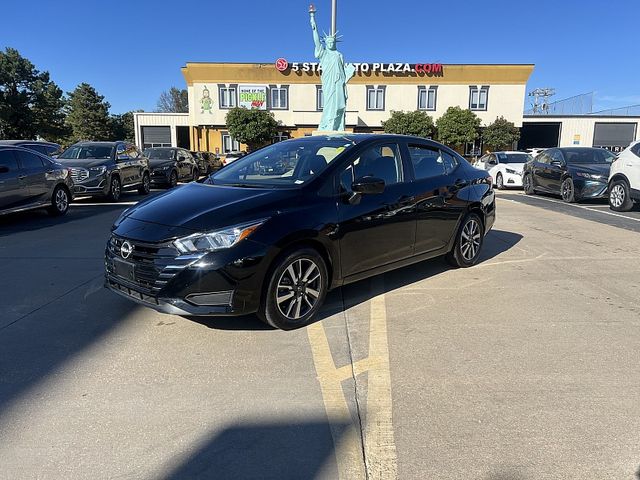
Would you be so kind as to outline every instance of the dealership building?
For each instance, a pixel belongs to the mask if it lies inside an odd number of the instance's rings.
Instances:
[[[382,132],[382,122],[388,119],[393,111],[426,110],[436,121],[451,105],[473,110],[485,126],[502,116],[522,129],[518,148],[580,145],[585,146],[600,146],[619,151],[637,138],[640,124],[640,116],[609,114],[556,115],[552,113],[529,115],[524,114],[526,84],[535,66],[528,64],[494,64],[386,63],[356,63],[356,74],[347,85],[348,100],[346,116],[346,130],[354,132]],[[188,89],[189,113],[173,114],[140,112],[134,114],[136,142],[141,148],[156,146],[173,146],[222,154],[245,149],[228,134],[225,118],[229,109],[239,106],[271,111],[281,127],[273,142],[308,135],[317,129],[322,114],[323,96],[318,64],[311,62],[290,62],[280,57],[275,63],[188,63],[181,69]],[[476,155],[484,150],[479,142],[465,146],[465,155]]]

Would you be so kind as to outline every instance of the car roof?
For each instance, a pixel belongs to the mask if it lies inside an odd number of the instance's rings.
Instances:
[[[529,152],[521,151],[497,151],[493,152],[490,152],[496,154],[500,153],[507,154],[526,154]]]
[[[59,146],[58,144],[51,142],[35,140],[0,140],[0,145],[14,145],[18,146],[22,144],[37,144],[55,146]]]
[[[74,146],[97,145],[112,146],[113,146],[119,143],[128,143],[124,141],[81,141],[71,145]]]

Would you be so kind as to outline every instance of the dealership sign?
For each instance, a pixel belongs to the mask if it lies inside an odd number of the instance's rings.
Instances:
[[[250,109],[266,110],[267,106],[267,86],[238,85],[238,106]]]
[[[351,63],[354,65],[356,74],[369,74],[373,73],[396,74],[408,74],[432,76],[442,76],[444,72],[442,63],[418,63],[414,64],[406,63]],[[320,72],[321,68],[319,62],[295,62],[289,63],[285,58],[280,58],[275,62],[275,66],[278,71],[284,72],[288,71],[314,73]]]

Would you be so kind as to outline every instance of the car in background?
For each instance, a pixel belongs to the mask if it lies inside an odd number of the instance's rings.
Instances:
[[[169,147],[156,147],[144,149],[143,155],[148,159],[151,172],[151,184],[171,188],[175,187],[179,181],[196,181],[200,176],[200,170],[196,161],[189,151],[181,148]]]
[[[123,191],[135,189],[142,195],[148,194],[150,190],[150,175],[148,162],[137,147],[130,143],[121,141],[111,142],[93,142],[83,141],[75,144],[66,149],[57,159],[60,163],[69,169],[74,182],[74,193],[83,196],[98,196],[105,197],[114,202],[119,201]]]
[[[246,152],[229,152],[223,157],[222,162],[223,166],[229,165],[230,164],[246,155]]]
[[[73,183],[69,170],[53,159],[43,154],[22,147],[4,144],[0,146],[0,214],[4,214],[40,208],[46,208],[51,215],[58,216],[66,214],[73,196]]]
[[[62,152],[62,148],[59,144],[50,142],[42,141],[20,140],[1,140],[0,145],[7,145],[18,146],[32,150],[54,158],[58,156]]]
[[[618,154],[611,166],[608,185],[609,195],[609,205],[612,210],[621,212],[630,210],[634,207],[634,202],[640,203],[640,140],[632,143],[627,148]]]
[[[191,155],[193,156],[195,160],[198,165],[199,170],[202,175],[208,175],[222,168],[223,164],[219,157],[215,154],[210,152],[200,152],[190,151]]]
[[[608,181],[611,164],[615,156],[612,152],[601,148],[583,147],[563,147],[546,149],[532,160],[525,164],[523,175],[523,186],[525,194],[546,193],[560,195],[563,201],[570,203],[586,199],[608,198]]]
[[[328,290],[422,260],[444,255],[454,267],[470,267],[478,262],[485,236],[495,221],[495,194],[488,173],[474,168],[454,150],[425,138],[377,134],[346,134],[303,137],[284,141],[254,151],[207,178],[204,183],[192,183],[140,203],[127,210],[115,221],[105,254],[105,286],[120,295],[162,312],[183,315],[241,315],[255,312],[269,325],[287,330],[307,325],[319,311]],[[287,159],[293,168],[282,175],[261,175],[261,169]]]
[[[491,153],[484,156],[480,159],[478,167],[488,171],[494,180],[494,184],[499,189],[503,189],[507,187],[522,187],[522,176],[525,163],[533,159],[528,153],[516,151],[501,151]]]

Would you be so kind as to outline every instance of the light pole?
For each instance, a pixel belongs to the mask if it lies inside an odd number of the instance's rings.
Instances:
[[[337,0],[332,0],[332,12],[331,31],[331,35],[335,35],[337,30],[336,29],[337,8]]]

